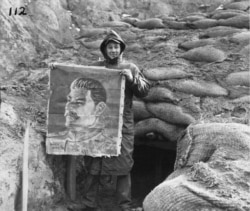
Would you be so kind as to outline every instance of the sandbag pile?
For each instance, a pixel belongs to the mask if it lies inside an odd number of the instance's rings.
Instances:
[[[162,18],[148,18],[142,19],[128,15],[120,18],[120,20],[112,20],[98,25],[97,28],[82,27],[78,37],[80,43],[86,52],[85,57],[98,59],[102,56],[99,51],[100,42],[110,29],[118,31],[127,43],[126,56],[131,55],[131,58],[146,54],[144,58],[148,61],[153,60],[150,56],[154,49],[159,51],[159,48],[165,52],[170,51],[177,62],[169,65],[153,66],[143,69],[143,74],[148,80],[152,82],[152,86],[147,97],[139,100],[134,99],[134,117],[136,125],[135,133],[136,137],[143,137],[152,132],[158,134],[168,140],[177,141],[177,135],[170,139],[169,131],[176,127],[176,131],[180,131],[187,126],[204,118],[204,112],[208,109],[210,101],[216,101],[220,102],[243,97],[249,94],[249,83],[246,76],[247,67],[241,70],[235,69],[222,73],[218,81],[216,74],[212,75],[208,78],[204,76],[201,70],[189,71],[189,65],[199,63],[209,64],[214,64],[226,62],[230,59],[230,53],[238,53],[243,56],[247,55],[246,49],[239,48],[237,52],[231,52],[224,50],[221,46],[225,45],[225,40],[236,45],[246,44],[249,39],[249,32],[246,26],[247,22],[246,18],[247,12],[230,6],[220,10],[215,10],[209,13],[197,13],[175,18],[168,17]],[[175,47],[168,39],[168,28],[179,30],[197,30],[198,36],[180,43]],[[233,105],[227,105],[229,111],[228,115],[230,118],[233,111]],[[204,108],[201,108],[201,101],[206,102]],[[162,54],[155,58],[161,58]],[[224,111],[213,111],[219,113]],[[167,126],[165,131],[163,125]],[[183,64],[184,59],[187,63]],[[182,50],[175,49],[177,47]],[[246,121],[241,119],[239,121]]]
[[[143,73],[146,78],[152,82],[152,85],[148,95],[141,100],[135,99],[133,107],[134,111],[134,118],[136,122],[135,127],[135,137],[145,137],[147,134],[152,132],[163,137],[167,141],[176,141],[183,130],[188,125],[195,122],[196,120],[200,118],[200,111],[199,107],[192,100],[197,98],[187,99],[187,95],[183,92],[184,93],[179,92],[179,95],[174,92],[162,83],[163,82],[169,80],[179,80],[183,79],[184,80],[191,76],[185,71],[183,67],[179,66],[170,66],[168,67],[162,67],[143,70],[145,71]]]
[[[249,14],[244,10],[247,10],[249,5],[249,1],[243,1],[241,2],[235,2],[225,5],[224,10],[216,10],[207,14],[206,16],[193,15],[187,16],[181,19],[179,23],[182,23],[185,27],[181,29],[186,29],[186,27],[193,29],[206,29],[205,32],[201,32],[198,38],[194,40],[181,43],[179,43],[178,47],[187,51],[187,52],[181,54],[180,57],[193,62],[221,62],[227,59],[228,53],[219,48],[222,36],[230,42],[236,43],[240,45],[248,44],[250,39],[249,38],[249,31],[246,29],[249,29],[250,21]]]
[[[141,100],[135,99],[134,104],[135,130],[135,136],[141,138],[149,137],[146,135],[152,133],[160,136],[167,141],[177,141],[184,129],[188,126],[204,120],[208,121],[222,121],[221,118],[228,122],[248,123],[249,112],[247,100],[250,92],[249,87],[250,79],[247,65],[240,69],[236,69],[230,68],[217,73],[212,73],[213,64],[222,64],[222,66],[232,59],[230,57],[231,53],[236,55],[242,48],[238,48],[237,45],[242,45],[249,42],[249,32],[246,26],[247,21],[245,21],[246,12],[242,10],[227,8],[229,9],[218,10],[205,14],[191,14],[184,17],[174,19],[168,18],[162,19],[167,29],[183,30],[198,29],[198,36],[186,41],[178,43],[179,52],[175,54],[176,64],[172,64],[164,66],[159,66],[143,69],[144,76],[150,81],[152,85],[148,95]],[[153,31],[145,35],[145,39],[150,40],[150,46],[154,46],[157,39],[153,37],[154,32],[152,27],[145,28]],[[212,72],[209,75],[199,68],[199,62],[205,66],[204,71]],[[140,28],[138,24],[139,21],[132,18],[130,22],[133,20],[133,26]],[[164,29],[155,31],[155,36],[164,34]],[[191,70],[196,63],[198,68],[196,72]],[[155,45],[160,46],[164,49],[164,41]],[[225,45],[231,45],[230,51],[225,50]],[[155,23],[162,22],[158,19],[153,19]],[[151,19],[149,22],[145,21],[142,23],[154,23]],[[240,55],[245,56],[245,48]],[[225,21],[230,24],[222,24]],[[236,28],[236,22],[239,22]],[[170,49],[176,52],[176,49]],[[187,63],[182,62],[185,59]],[[215,104],[223,104],[218,106]]]
[[[249,187],[250,183],[249,179],[250,163],[250,127],[246,125],[233,123],[229,124],[221,123],[209,123],[207,124],[201,124],[193,125],[188,127],[184,136],[177,142],[177,156],[175,166],[175,171],[163,182],[147,195],[143,203],[144,209],[146,211],[179,210],[235,210],[249,210],[250,200]]]

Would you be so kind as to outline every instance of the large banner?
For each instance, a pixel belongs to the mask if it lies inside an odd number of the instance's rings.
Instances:
[[[50,97],[48,109],[48,127],[46,143],[46,150],[48,154],[55,154],[60,155],[64,154],[73,155],[86,155],[94,157],[107,156],[118,156],[120,153],[122,123],[123,117],[124,92],[125,80],[120,74],[118,70],[109,69],[102,67],[96,67],[60,64],[55,63],[50,71]]]

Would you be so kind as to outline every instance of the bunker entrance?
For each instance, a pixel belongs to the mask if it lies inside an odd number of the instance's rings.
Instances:
[[[172,142],[151,140],[136,140],[135,143],[134,154],[133,154],[135,162],[131,173],[132,183],[132,198],[135,203],[141,204],[146,195],[155,187],[159,184],[166,179],[166,177],[172,173],[174,169],[174,165],[176,156],[176,143]]]

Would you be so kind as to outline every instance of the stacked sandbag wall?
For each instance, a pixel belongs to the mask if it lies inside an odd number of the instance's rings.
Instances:
[[[216,10],[207,14],[204,24],[200,21],[201,17],[188,16],[174,22],[166,19],[165,23],[169,28],[181,30],[196,30],[196,36],[185,38],[178,43],[179,50],[172,51],[173,55],[173,62],[168,62],[166,66],[148,68],[143,71],[144,75],[152,82],[152,94],[148,98],[152,97],[152,101],[143,98],[145,118],[155,117],[165,121],[172,121],[173,116],[167,114],[172,113],[175,118],[179,117],[168,104],[181,108],[179,111],[185,111],[187,104],[189,109],[188,114],[195,120],[190,122],[186,121],[187,128],[181,132],[177,140],[177,154],[174,172],[146,196],[143,205],[145,211],[178,210],[249,210],[249,181],[248,177],[249,167],[249,147],[250,91],[249,40],[249,14],[246,13],[248,2],[235,3],[231,6],[226,5],[224,10]],[[174,69],[176,74],[173,78],[169,77]],[[143,120],[141,115],[138,124]],[[174,125],[180,125],[175,120]],[[189,20],[200,19],[192,22]],[[211,26],[216,21],[217,25]],[[240,7],[235,8],[235,4]],[[168,90],[163,92],[163,88]],[[182,121],[187,119],[183,117]]]
[[[244,124],[249,124],[250,111],[249,110],[250,92],[249,85],[250,81],[249,62],[246,44],[250,42],[249,31],[247,25],[250,21],[244,19],[247,13],[241,10],[232,12],[229,8],[224,10],[216,10],[206,14],[192,14],[175,20],[176,23],[183,23],[184,28],[178,28],[172,27],[174,22],[169,20],[162,20],[166,28],[171,28],[177,30],[198,30],[197,35],[178,43],[178,49],[174,48],[171,49],[174,55],[175,64],[160,66],[153,66],[143,69],[143,74],[151,83],[151,88],[148,96],[142,99],[135,99],[134,105],[135,119],[135,133],[137,137],[145,137],[152,132],[159,134],[167,140],[176,141],[178,136],[172,136],[176,138],[170,138],[166,135],[166,131],[169,131],[169,126],[162,127],[167,123],[173,125],[179,129],[178,133],[187,126],[193,123],[214,121],[219,122],[236,122]],[[149,46],[156,46],[163,47],[159,51],[164,47],[164,36],[158,36],[164,34],[159,28],[158,33],[150,37],[146,37],[150,42]],[[209,24],[219,20],[227,20],[229,24]],[[159,19],[154,19],[154,25],[158,27]],[[165,37],[165,47],[167,44],[167,37]],[[142,124],[145,129],[143,136]],[[140,27],[139,23],[134,25]]]

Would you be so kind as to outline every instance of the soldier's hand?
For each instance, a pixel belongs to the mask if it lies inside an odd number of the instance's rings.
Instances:
[[[130,69],[123,69],[120,73],[120,74],[125,76],[128,81],[131,82],[133,81],[133,77],[132,73]]]
[[[51,70],[55,68],[54,63],[49,63],[48,65]]]

